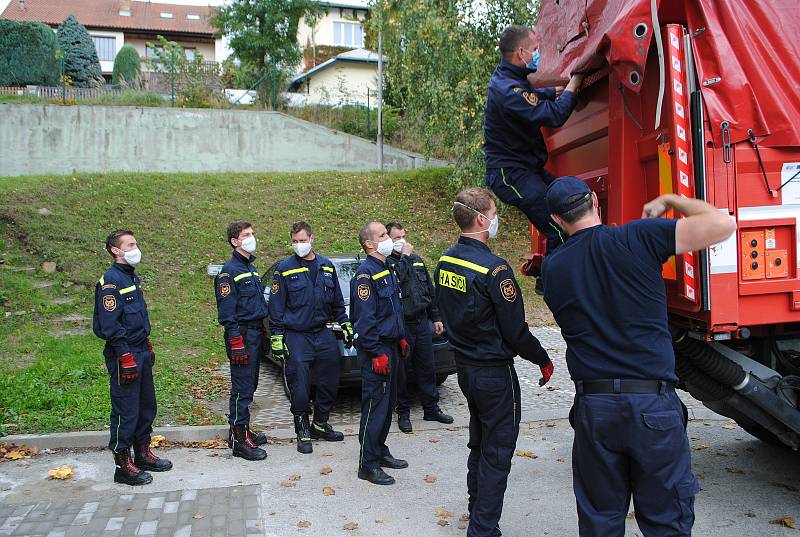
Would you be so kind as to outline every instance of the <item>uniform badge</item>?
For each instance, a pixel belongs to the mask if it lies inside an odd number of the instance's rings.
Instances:
[[[515,87],[514,86],[513,91],[516,93],[520,92],[523,89],[519,87]]]
[[[115,297],[112,295],[107,295],[103,297],[103,305],[104,309],[110,312],[115,311],[117,304]]]
[[[492,276],[495,277],[501,272],[508,269],[508,266],[505,264],[501,264],[492,271]]]
[[[370,286],[367,284],[359,284],[357,289],[357,293],[359,298],[364,301],[368,300],[370,296]]]
[[[273,280],[271,286],[271,294],[277,294],[279,291],[279,283],[277,280]]]
[[[365,273],[362,273],[356,276],[357,281],[359,279],[370,279],[370,275]]]
[[[535,93],[526,91],[522,91],[522,96],[532,107],[536,107],[538,104],[539,99]]]
[[[230,284],[226,282],[227,283],[221,283],[219,287],[219,291],[222,298],[227,297],[230,293],[231,289]]]
[[[516,287],[513,280],[509,278],[504,280],[500,284],[500,288],[502,295],[504,299],[510,302],[515,302],[517,294]]]

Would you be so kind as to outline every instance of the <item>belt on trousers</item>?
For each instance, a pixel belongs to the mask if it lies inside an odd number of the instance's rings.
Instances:
[[[604,380],[581,380],[575,381],[576,391],[577,395],[594,394],[619,394],[623,393],[646,394],[661,394],[674,392],[675,386],[673,382],[661,380],[629,379],[606,379]]]
[[[263,318],[262,320],[248,321],[239,321],[238,323],[239,327],[263,329],[264,325]]]

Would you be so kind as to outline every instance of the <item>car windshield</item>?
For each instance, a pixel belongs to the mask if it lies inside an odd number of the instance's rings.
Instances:
[[[338,262],[334,259],[334,263],[336,266],[337,274],[339,281],[345,304],[349,304],[350,292],[350,281],[361,263],[360,261],[352,260]]]

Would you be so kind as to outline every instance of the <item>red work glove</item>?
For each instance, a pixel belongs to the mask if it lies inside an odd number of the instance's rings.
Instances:
[[[155,364],[155,356],[153,346],[148,336],[147,341],[147,345],[148,349],[151,354],[151,366]]]
[[[389,375],[391,370],[389,366],[389,358],[385,353],[377,357],[372,358],[372,369],[374,373],[382,375]]]
[[[540,367],[541,372],[543,376],[539,381],[539,386],[544,386],[550,379],[554,371],[554,366],[552,361],[548,361],[547,365]]]
[[[249,361],[249,357],[244,345],[242,335],[227,339],[231,349],[230,361],[233,366],[247,366]]]
[[[400,347],[400,351],[401,357],[406,357],[409,353],[409,345],[406,339],[404,338],[402,339],[401,339],[399,343]]]
[[[118,358],[119,365],[118,376],[118,380],[119,384],[124,385],[130,384],[136,380],[139,376],[137,368],[137,364],[132,353],[128,352]]]

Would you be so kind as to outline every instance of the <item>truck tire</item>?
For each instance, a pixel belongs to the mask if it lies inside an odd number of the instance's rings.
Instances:
[[[768,444],[788,449],[790,448],[780,440],[773,434],[765,428],[758,424],[753,422],[742,420],[741,421],[737,420],[737,424],[750,435]]]

